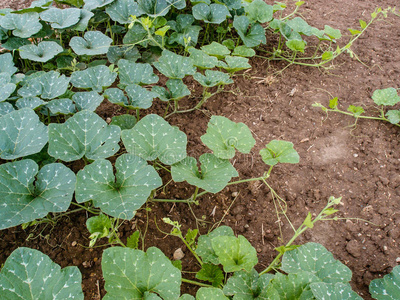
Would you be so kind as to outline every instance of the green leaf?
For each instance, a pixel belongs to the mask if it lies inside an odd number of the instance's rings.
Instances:
[[[22,59],[28,59],[34,61],[42,62],[46,62],[54,57],[58,54],[63,51],[63,49],[58,43],[50,41],[42,41],[44,42],[40,42],[37,46],[33,44],[27,45],[25,45],[19,48],[20,54]]]
[[[210,56],[203,51],[198,49],[192,48],[191,47],[188,51],[190,54],[190,59],[192,59],[193,63],[194,66],[199,68],[202,69],[210,69],[214,68],[217,64],[219,59],[213,56]]]
[[[235,47],[233,52],[232,55],[235,56],[247,57],[251,57],[255,56],[256,52],[252,49],[245,46],[237,46],[239,47]]]
[[[112,222],[110,218],[106,215],[105,215],[101,213],[97,216],[94,216],[89,218],[86,222],[86,226],[88,230],[91,234],[95,234],[98,233],[98,238],[102,238],[107,236],[109,235],[109,231],[112,227]]]
[[[197,272],[195,277],[200,280],[207,281],[211,282],[214,287],[217,287],[221,285],[224,279],[224,275],[222,271],[218,266],[211,264],[203,264],[201,270]]]
[[[231,227],[226,226],[222,226],[215,229],[211,232],[206,235],[200,235],[198,241],[198,245],[195,251],[200,257],[202,257],[204,263],[210,263],[216,265],[220,264],[219,260],[213,248],[211,243],[212,239],[218,236],[234,236],[233,229],[232,231]]]
[[[226,40],[225,40],[221,43],[225,46],[230,50],[233,50],[235,47],[235,43],[232,39],[228,39]],[[219,28],[222,33],[223,34],[224,34],[228,32],[228,30],[226,30],[221,26],[220,25],[217,29],[217,33]]]
[[[389,110],[386,114],[387,119],[388,119],[391,124],[396,124],[400,123],[400,110]]]
[[[357,30],[355,30],[350,28],[348,29],[352,35],[356,35],[361,33],[361,31]]]
[[[165,16],[169,11],[171,7],[170,3],[169,3],[165,0],[138,0],[137,2],[140,10],[144,12],[146,14],[151,17]]]
[[[187,234],[185,236],[185,240],[189,246],[193,246],[195,249],[195,240],[198,234],[198,229],[193,229],[195,230],[188,229]]]
[[[226,20],[226,18],[231,16],[228,9],[225,5],[217,4],[214,3],[210,5],[208,5],[204,3],[200,3],[193,6],[192,10],[193,16],[196,20],[201,20],[205,22],[206,23],[219,24]]]
[[[113,117],[111,122],[110,125],[115,125],[120,127],[122,131],[123,130],[130,129],[134,127],[136,123],[137,122],[135,117],[131,115],[127,114],[123,114],[125,115],[115,116]]]
[[[146,89],[136,84],[129,84],[125,89],[126,92],[130,100],[127,106],[126,104],[125,106],[131,109],[147,109],[147,108],[151,107],[154,97],[155,99],[158,95],[157,93],[149,91]]]
[[[60,73],[54,71],[46,72],[36,72],[38,73],[33,74],[33,77],[28,78],[26,83],[23,87],[18,90],[18,94],[23,97],[32,97],[40,95],[44,99],[53,99],[62,95],[66,92],[71,78],[68,78],[64,75],[60,75]]]
[[[323,61],[325,61],[330,60],[334,58],[334,55],[332,51],[325,51],[322,55],[322,57],[321,57]]]
[[[121,24],[128,24],[132,22],[131,16],[135,16],[138,17],[142,15],[143,13],[139,8],[138,3],[133,0],[116,0],[111,4],[107,6],[105,11],[109,15],[112,20]]]
[[[258,262],[257,253],[255,249],[244,236],[239,235],[238,237],[226,236],[219,236],[212,239],[212,246],[215,252],[218,257],[219,261],[223,266],[224,272],[234,272],[242,270],[250,271]]]
[[[271,21],[273,18],[273,8],[272,6],[267,4],[262,0],[254,0],[246,7],[245,8],[246,13],[251,22],[255,22],[264,23]]]
[[[360,18],[359,22],[362,29],[365,29],[367,27],[367,23],[361,19]]]
[[[90,20],[94,15],[94,13],[84,9],[80,9],[80,18],[77,24],[75,24],[72,28],[72,30],[81,31],[86,31],[88,24]]]
[[[188,294],[186,294],[182,295],[182,296],[177,299],[179,300],[194,300],[196,299],[192,296]]]
[[[267,294],[271,295],[275,294],[273,299],[288,300],[298,299],[301,300],[306,300],[313,299],[313,295],[310,288],[310,283],[319,282],[319,278],[311,273],[305,272],[300,272],[296,274],[292,274],[284,275],[278,272],[275,275],[268,288]]]
[[[201,164],[201,173],[198,169],[196,159],[192,157],[188,157],[178,163],[172,165],[171,170],[172,177],[175,182],[187,181],[189,184],[194,185],[207,191],[212,193],[216,193],[222,190],[232,178],[238,176],[236,169],[231,164],[229,160],[217,158],[214,154],[206,153],[201,155],[199,159]]]
[[[125,36],[124,35],[123,42],[125,44],[129,44],[129,46],[133,46],[137,44],[138,44],[144,47],[147,47],[148,43],[147,38],[148,38],[148,34],[147,32],[140,23],[134,23],[133,27],[129,29]]]
[[[221,289],[217,288],[208,288],[202,287],[197,291],[196,296],[196,300],[211,300],[209,299],[218,300],[228,300],[230,299],[226,297]]]
[[[242,153],[249,153],[255,144],[255,140],[252,135],[248,127],[243,123],[236,123],[223,116],[212,116],[208,124],[207,133],[201,137],[202,142],[213,151],[218,158],[227,159],[232,159],[235,155],[235,151],[237,150]]]
[[[84,9],[89,10],[89,11],[94,10],[94,9],[103,7],[115,1],[113,0],[84,0],[85,6],[84,4]]]
[[[211,44],[204,46],[201,47],[201,50],[205,52],[206,54],[217,57],[218,59],[222,59],[226,56],[230,54],[231,52],[227,47],[223,45],[213,41]]]
[[[265,146],[267,147],[259,151],[263,161],[268,165],[273,166],[279,163],[288,163],[295,164],[299,162],[299,156],[297,152],[293,147],[293,143],[284,141],[273,140]]]
[[[37,33],[42,29],[42,25],[39,21],[39,14],[35,12],[29,12],[31,13],[18,14],[14,14],[10,13],[5,15],[4,17],[0,18],[0,26],[8,30],[12,30],[13,35],[17,37],[24,38],[28,38]]]
[[[55,0],[56,2],[57,3],[66,4],[70,6],[78,7],[78,8],[82,6],[83,6],[84,2],[84,0]],[[51,0],[50,2],[52,2]]]
[[[50,212],[63,212],[67,210],[71,202],[75,186],[75,175],[70,169],[59,163],[45,165],[38,173],[38,166],[33,160],[28,159],[7,163],[0,165],[0,204],[2,208],[0,212],[0,218],[2,221],[0,225],[0,229],[4,229],[45,217]]]
[[[172,33],[168,40],[169,44],[177,43],[185,47],[190,46],[194,46],[197,44],[199,33],[202,28],[201,26],[192,26],[194,19],[192,15],[185,14],[181,14],[176,17],[176,21],[171,20],[166,23],[176,32]]]
[[[0,117],[1,117],[13,111],[14,111],[14,109],[12,105],[10,103],[6,102],[0,102]]]
[[[46,299],[61,300],[69,299],[84,300],[81,284],[82,278],[79,269],[75,266],[67,267],[61,270],[60,266],[52,262],[50,258],[39,251],[30,248],[20,247],[12,252],[6,261],[0,273],[0,299],[15,299],[34,300],[39,299],[48,300]]]
[[[369,290],[373,298],[380,300],[399,299],[400,293],[400,265],[393,268],[392,272],[386,275],[382,278],[372,280],[369,287]]]
[[[331,283],[316,282],[310,284],[311,289],[313,294],[317,300],[340,300],[344,299],[349,300],[363,300],[357,293],[352,290],[350,284],[336,283],[335,284]]]
[[[86,110],[91,111],[95,111],[98,106],[102,103],[103,99],[103,97],[96,92],[91,91],[93,92],[79,92],[75,93],[72,97],[72,99],[76,106],[76,110],[79,111]]]
[[[0,91],[0,102],[1,102],[9,98],[15,90],[16,89],[16,85],[10,81],[12,81],[12,79],[9,73],[3,72],[4,73],[0,73],[0,86],[2,87]]]
[[[163,74],[168,77],[172,79],[183,79],[187,75],[193,75],[197,69],[193,65],[191,58],[181,56],[174,53],[168,50],[163,50],[162,55],[157,62],[154,63],[154,66]]]
[[[226,55],[225,60],[228,66],[223,66],[222,68],[226,70],[226,71],[230,73],[234,73],[242,70],[251,68],[251,66],[248,62],[248,59],[243,57],[227,56]]]
[[[72,114],[76,112],[76,109],[71,99],[65,98],[61,99],[56,99],[48,102],[46,106],[47,110],[48,108],[52,114],[66,114],[64,115]]]
[[[125,107],[129,107],[130,103],[129,104],[128,99],[125,95],[123,91],[117,88],[108,88],[102,95],[112,103]]]
[[[358,118],[361,114],[365,112],[365,111],[362,107],[358,106],[350,105],[347,110],[352,113],[353,113],[354,117]]]
[[[185,158],[186,156],[186,149],[187,139],[186,135],[177,128],[172,126],[160,116],[154,114],[150,114],[141,119],[131,130],[125,130],[121,132],[122,140],[128,153],[132,153],[146,160],[152,161],[158,158],[163,163],[169,165],[173,164]]]
[[[22,46],[31,44],[31,42],[27,39],[20,38],[16,37],[9,37],[5,43],[2,43],[2,47],[7,50],[11,51],[19,49]]]
[[[46,102],[37,97],[28,97],[24,98],[19,98],[15,104],[18,109],[27,108],[29,108],[33,110],[45,104],[46,104]]]
[[[234,296],[234,299],[241,299],[245,300],[249,299],[271,299],[267,292],[270,281],[275,277],[271,274],[266,274],[259,276],[256,270],[252,269],[250,272],[242,271],[235,272],[233,276],[229,278],[226,284],[223,289],[224,294],[230,296]]]
[[[75,87],[79,88],[90,89],[96,92],[102,92],[104,88],[109,86],[113,84],[117,76],[117,72],[111,72],[109,68],[103,65],[98,65],[100,66],[91,67],[85,70],[81,71],[76,71],[72,73],[71,78],[71,84]]]
[[[231,11],[234,10],[240,10],[242,8],[242,4],[241,0],[219,0],[215,2],[223,4]]]
[[[283,257],[281,269],[287,273],[298,273],[302,271],[310,272],[319,278],[321,282],[330,283],[342,282],[345,283],[350,282],[352,274],[349,268],[339,261],[334,259],[332,254],[320,244],[314,243],[307,243],[294,250],[286,252]]]
[[[107,126],[106,122],[93,112],[87,111],[82,111],[77,113],[62,124],[49,123],[49,154],[54,157],[66,161],[72,161],[80,159],[84,156],[89,159],[95,160],[109,157],[115,154],[119,149],[118,143],[120,139],[120,127],[111,125]]]
[[[179,270],[172,265],[170,261],[158,248],[150,247],[146,253],[140,250],[116,247],[106,249],[103,253],[102,262],[103,275],[105,280],[105,289],[107,293],[103,300],[120,299],[178,299],[180,294],[181,274]]]
[[[290,20],[285,23],[296,32],[303,34],[307,36],[311,36],[312,34],[312,29],[313,27],[308,24],[305,20],[299,17],[295,17],[295,18]]]
[[[139,243],[140,233],[139,231],[135,231],[134,233],[127,238],[127,247],[133,249],[137,249],[139,247]]]
[[[260,24],[256,23],[251,25],[249,30],[250,20],[245,16],[234,16],[233,26],[239,35],[246,46],[250,48],[256,47],[262,43],[264,44],[266,43],[265,30]]]
[[[288,41],[286,41],[286,45],[290,50],[294,51],[298,51],[302,53],[304,53],[305,48],[306,44],[306,42],[302,40],[292,39]]]
[[[140,85],[146,85],[150,84],[157,83],[159,79],[159,77],[153,73],[153,69],[150,64],[146,63],[137,63],[123,59],[118,61],[119,76],[120,80],[120,84],[125,85],[135,84]]]
[[[339,29],[335,29],[329,26],[330,25],[325,25],[324,32],[328,37],[332,40],[340,39],[342,35]]]
[[[372,96],[372,98],[375,104],[388,106],[389,105],[394,105],[400,102],[400,98],[395,88],[390,87],[385,89],[375,90]]]
[[[168,90],[162,87],[156,86],[152,87],[152,91],[158,94],[158,98],[163,101],[170,101],[179,100],[186,96],[190,95],[190,92],[186,85],[185,85],[181,79],[169,79],[166,84],[168,88]]]
[[[17,72],[18,70],[14,65],[13,58],[11,54],[10,53],[0,54],[0,73],[6,72],[7,73],[11,76]]]
[[[69,45],[76,54],[81,55],[95,55],[106,54],[113,40],[107,36],[99,31],[89,31],[85,33],[83,38],[75,36],[71,38]]]
[[[307,226],[309,228],[313,228],[314,226],[313,222],[312,221],[312,216],[310,212],[307,215],[306,219],[304,220],[303,225]]]
[[[218,71],[208,70],[205,71],[205,76],[200,73],[195,73],[193,76],[194,79],[199,82],[202,86],[207,87],[211,87],[219,85],[223,85],[232,84],[233,80],[230,78],[229,74]]]
[[[0,128],[3,128],[0,132],[0,158],[9,160],[22,157],[40,152],[48,140],[48,130],[46,126],[39,121],[39,118],[33,110],[26,108],[15,111],[13,111],[0,118]]]
[[[107,53],[107,57],[110,63],[114,64],[118,64],[119,60],[123,59],[134,62],[141,57],[141,56],[137,48],[133,46],[122,46],[118,47],[114,46],[110,47]]]
[[[51,8],[41,13],[40,16],[43,21],[50,23],[51,27],[55,29],[64,29],[75,25],[79,22],[81,14],[80,9],[76,8],[72,8],[62,9],[51,7]]]
[[[115,166],[116,171],[116,175],[113,174],[113,168],[111,164],[108,160],[97,160],[77,173],[76,194],[76,200],[80,203],[92,200],[96,207],[100,207],[102,211],[113,217],[130,220],[134,217],[135,211],[139,209],[146,201],[150,195],[151,191],[161,186],[162,182],[157,172],[142,159],[132,154],[123,154],[117,158]]]

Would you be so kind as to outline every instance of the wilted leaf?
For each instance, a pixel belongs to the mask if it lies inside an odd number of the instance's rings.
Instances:
[[[299,156],[297,152],[293,147],[293,143],[284,141],[273,140],[265,146],[267,147],[259,151],[263,161],[268,165],[273,166],[279,163],[289,163],[294,164],[299,162]]]
[[[79,22],[81,14],[80,9],[76,8],[72,8],[62,9],[51,7],[51,8],[41,13],[40,16],[43,21],[50,23],[51,27],[55,29],[62,29],[70,27],[77,24]]]
[[[13,35],[22,38],[28,38],[37,33],[42,29],[42,25],[39,21],[39,14],[35,12],[30,12],[32,13],[16,14],[10,13],[5,15],[4,17],[0,18],[0,26],[8,30],[12,30]]]
[[[216,193],[222,190],[232,178],[238,176],[236,169],[231,164],[229,160],[217,158],[214,154],[206,153],[201,155],[199,159],[201,164],[201,172],[198,168],[196,159],[192,157],[188,157],[177,163],[171,166],[171,171],[172,177],[175,182],[179,182],[186,181],[190,184],[212,193]]]
[[[69,299],[84,300],[81,284],[82,278],[79,270],[76,266],[67,267],[61,270],[60,266],[52,262],[50,258],[39,251],[30,248],[20,247],[12,252],[10,256],[6,261],[0,273],[0,299],[15,299],[34,300],[39,299],[48,300],[46,299],[61,300]]]
[[[186,135],[177,128],[172,126],[160,116],[152,114],[150,114],[141,119],[131,130],[123,130],[121,136],[127,152],[132,153],[146,160],[154,160],[158,158],[163,164],[171,165],[185,158],[186,156],[186,151],[187,139]]]
[[[117,72],[111,72],[109,68],[103,65],[98,65],[100,66],[91,67],[85,70],[81,71],[76,71],[72,73],[71,77],[71,81],[70,81],[72,85],[78,88],[84,88],[91,89],[96,92],[102,92],[104,88],[110,86],[115,80],[117,76]]]
[[[75,36],[71,38],[69,45],[77,55],[95,55],[106,54],[113,40],[107,36],[99,31],[89,31],[85,33],[83,38]]]
[[[28,45],[25,45],[19,48],[20,54],[22,59],[28,59],[34,61],[42,62],[46,62],[54,57],[58,54],[63,51],[63,49],[58,43],[51,41],[42,41],[44,42],[41,42],[37,45],[32,44]]]
[[[339,29],[335,29],[329,26],[330,25],[325,25],[324,32],[328,37],[332,40],[340,39],[342,35]]]
[[[4,229],[45,217],[50,212],[63,212],[67,210],[71,202],[73,193],[75,188],[75,175],[70,169],[59,163],[45,165],[38,173],[38,166],[33,160],[28,159],[0,165],[0,204],[2,208],[0,212],[0,217],[1,221],[0,229]]]
[[[168,50],[163,50],[162,55],[157,62],[154,63],[154,66],[163,74],[168,77],[172,79],[183,79],[187,75],[193,75],[197,69],[193,66],[193,62],[190,58],[181,56],[172,52]]]
[[[251,25],[249,29],[250,21],[246,16],[235,16],[233,23],[233,25],[239,35],[246,46],[250,48],[255,47],[261,44],[261,43],[266,44],[265,30],[260,24],[256,23]]]

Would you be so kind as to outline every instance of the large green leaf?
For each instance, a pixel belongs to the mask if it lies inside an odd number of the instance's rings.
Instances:
[[[85,70],[81,71],[76,71],[72,73],[71,77],[71,81],[70,81],[72,85],[78,88],[84,88],[91,89],[97,92],[102,92],[104,87],[110,86],[115,80],[117,76],[117,72],[111,72],[109,68],[103,65],[98,65],[100,66],[91,67]]]
[[[86,158],[94,160],[109,157],[113,155],[119,150],[120,130],[119,126],[107,126],[106,122],[93,112],[86,111],[82,111],[77,113],[62,124],[49,123],[49,147],[48,151],[51,156],[64,161],[74,161],[86,156]]]
[[[91,91],[93,92],[79,92],[75,93],[72,97],[72,99],[76,106],[76,110],[79,111],[86,110],[91,111],[95,111],[98,106],[100,105],[103,100],[103,97],[96,92]]]
[[[103,300],[126,299],[152,299],[177,300],[180,294],[181,274],[179,270],[173,266],[169,259],[157,248],[153,247],[148,248],[146,253],[140,250],[127,248],[114,247],[106,249],[103,253],[102,262],[103,275],[105,280],[105,289],[107,293]]]
[[[217,57],[218,59],[222,59],[226,56],[230,54],[231,52],[227,47],[214,41],[211,44],[207,45],[201,47],[201,50],[208,54],[208,55]]]
[[[275,275],[268,287],[267,293],[275,297],[271,299],[290,300],[308,300],[313,299],[313,294],[310,288],[310,283],[317,282],[321,280],[311,273],[305,272],[300,272],[296,274],[292,274],[284,275],[278,272]]]
[[[127,152],[132,153],[146,160],[154,160],[158,158],[163,164],[171,165],[185,158],[186,156],[186,151],[187,139],[186,135],[177,128],[172,126],[160,116],[154,114],[150,114],[141,119],[131,130],[123,130],[121,136]]]
[[[218,287],[219,286],[223,283],[224,279],[224,275],[222,271],[219,266],[212,264],[203,263],[201,267],[201,270],[197,272],[195,277],[200,280],[207,281],[211,282],[214,287]]]
[[[9,73],[3,72],[4,73],[0,73],[0,84],[1,88],[0,93],[0,102],[1,102],[9,98],[16,88],[16,86],[12,81],[11,75]]]
[[[124,59],[135,62],[135,61],[141,57],[141,56],[137,48],[133,46],[124,46],[116,47],[118,46],[113,46],[111,47],[110,47],[107,53],[107,57],[110,62],[110,63],[115,64],[119,62],[119,60]]]
[[[26,108],[15,111],[13,111],[0,118],[0,128],[2,129],[0,132],[0,157],[3,159],[15,159],[40,152],[48,140],[48,130],[46,126],[40,122],[38,117],[33,110]]]
[[[94,13],[84,9],[80,9],[80,18],[77,24],[72,27],[73,30],[80,31],[85,31],[87,28],[90,20],[94,15]]]
[[[200,73],[195,73],[193,76],[194,79],[199,82],[202,86],[207,87],[213,87],[219,85],[223,85],[232,84],[233,80],[230,78],[229,74],[218,71],[210,70],[206,70],[204,76]]]
[[[301,34],[307,35],[308,36],[312,35],[312,29],[313,27],[308,24],[305,20],[299,17],[296,17],[292,19],[285,23],[295,31]]]
[[[18,90],[18,94],[23,97],[29,97],[40,96],[44,99],[53,99],[62,95],[66,92],[71,78],[68,78],[64,75],[60,75],[60,73],[53,71],[49,72],[38,72],[34,74],[29,78],[24,86]]]
[[[46,102],[37,97],[28,97],[24,98],[21,98],[16,101],[15,105],[18,109],[27,108],[33,109],[33,110],[45,104],[46,104]]]
[[[6,102],[0,102],[0,117],[1,117],[15,110],[14,109],[14,108],[10,103]]]
[[[158,76],[154,74],[153,69],[150,64],[146,63],[137,63],[124,59],[120,59],[118,62],[119,76],[120,80],[120,84],[125,85],[135,84],[142,85],[146,85],[156,83],[158,82],[159,78]]]
[[[194,19],[192,15],[186,14],[181,14],[176,17],[176,21],[172,20],[168,21],[167,24],[174,32],[170,36],[168,40],[169,45],[175,42],[181,45],[186,47],[190,46],[194,46],[197,44],[199,33],[202,28],[201,26],[193,25]]]
[[[42,25],[39,21],[39,14],[35,12],[19,14],[14,14],[10,13],[5,15],[4,17],[0,18],[0,26],[8,30],[13,30],[13,35],[22,38],[28,38],[40,31],[42,29]]]
[[[218,63],[218,58],[213,56],[210,56],[203,51],[198,49],[192,48],[188,50],[190,54],[190,57],[193,61],[193,65],[199,68],[204,69],[211,69],[215,67]]]
[[[245,6],[245,10],[249,19],[253,22],[265,23],[271,21],[273,17],[273,6],[269,5],[262,0],[253,0],[246,8]]]
[[[140,10],[147,14],[147,15],[151,17],[164,16],[168,13],[171,7],[170,3],[169,3],[165,0],[138,0],[137,2]]]
[[[128,24],[132,22],[131,16],[135,16],[138,17],[142,15],[143,13],[139,8],[137,2],[133,0],[116,0],[111,4],[106,7],[106,13],[110,16],[112,20],[121,24]]]
[[[75,53],[79,55],[95,55],[106,54],[113,40],[107,36],[99,31],[89,31],[85,33],[83,38],[75,36],[71,39],[69,44]]]
[[[351,289],[350,284],[338,283],[334,283],[315,282],[310,284],[311,289],[314,296],[317,300],[344,300],[342,299],[351,300],[362,300],[362,298],[355,292]]]
[[[206,23],[219,24],[226,20],[226,18],[231,16],[230,12],[229,11],[225,5],[217,4],[214,3],[210,5],[208,5],[204,3],[200,3],[192,7],[192,9],[193,17],[198,20],[202,20]]]
[[[256,52],[252,48],[248,48],[248,47],[241,45],[243,46],[239,46],[235,47],[233,52],[232,53],[233,56],[250,57],[251,57],[255,56]]]
[[[131,109],[146,109],[151,107],[154,97],[155,99],[158,95],[157,93],[150,91],[136,84],[129,84],[125,89],[126,92],[129,98],[129,103],[125,106]]]
[[[225,296],[222,290],[218,288],[208,288],[202,287],[197,291],[196,296],[196,300],[229,300],[229,298]]]
[[[190,58],[181,56],[172,52],[168,50],[164,50],[161,57],[159,58],[158,62],[155,62],[154,65],[161,73],[168,77],[172,79],[183,79],[187,75],[193,75],[197,69],[193,66],[193,62]]]
[[[51,27],[55,29],[64,29],[76,25],[79,21],[81,16],[80,9],[76,8],[72,8],[62,9],[51,7],[51,8],[41,13],[40,16],[43,21],[50,23]]]
[[[14,66],[13,58],[11,54],[10,53],[0,54],[0,73],[6,72],[7,73],[11,76],[19,70]]]
[[[0,298],[6,300],[24,299],[25,300],[64,300],[68,299],[83,300],[84,298],[81,285],[81,274],[78,268],[74,266],[68,267],[61,270],[60,266],[52,262],[50,258],[39,251],[30,248],[20,247],[12,252],[10,256],[6,261],[0,273]]]
[[[274,166],[278,163],[288,163],[295,164],[299,162],[299,156],[297,152],[293,147],[293,143],[286,141],[273,140],[265,146],[267,147],[260,150],[259,154],[261,155],[263,161],[268,165]]]
[[[236,123],[223,116],[212,116],[208,124],[207,133],[201,137],[202,142],[213,151],[216,156],[223,159],[230,159],[234,157],[236,149],[242,153],[249,153],[255,144],[255,141],[249,128],[243,123]]]
[[[395,88],[390,87],[390,88],[383,89],[379,90],[375,90],[372,96],[373,101],[378,105],[386,105],[384,106],[390,105],[388,106],[394,105],[400,102],[400,98]]]
[[[252,269],[250,272],[242,271],[235,272],[233,276],[229,278],[226,284],[223,289],[224,294],[230,296],[234,296],[234,299],[241,300],[249,300],[253,299],[264,300],[271,299],[267,292],[270,282],[274,276],[271,274],[266,274],[259,276],[256,270]]]
[[[215,229],[211,232],[206,235],[200,235],[198,239],[198,245],[195,251],[202,258],[204,263],[210,263],[216,265],[220,264],[218,257],[215,253],[215,252],[212,246],[212,239],[218,236],[234,236],[234,233],[231,227],[226,226],[222,226]]]
[[[392,272],[382,278],[372,280],[370,284],[369,290],[371,294],[374,299],[383,300],[400,299],[400,265],[393,268]]]
[[[231,164],[229,160],[221,159],[210,153],[202,154],[199,159],[201,164],[201,173],[198,169],[196,159],[192,157],[188,157],[171,167],[171,171],[172,177],[175,182],[187,181],[189,184],[194,185],[207,191],[212,193],[216,193],[222,190],[232,178],[238,176],[236,169]]]
[[[107,160],[97,160],[77,173],[76,198],[79,203],[93,200],[94,205],[101,208],[102,211],[116,218],[129,219],[133,219],[135,211],[139,209],[146,201],[152,191],[162,185],[162,181],[158,174],[153,167],[148,165],[146,161],[132,154],[122,154],[115,162],[116,176],[114,177],[112,164]]]
[[[2,208],[0,211],[0,229],[4,229],[42,218],[50,212],[63,212],[67,210],[71,202],[75,186],[75,175],[70,169],[59,163],[45,165],[38,173],[38,166],[33,160],[27,159],[0,165],[0,204]]]
[[[144,47],[147,47],[148,43],[148,32],[143,27],[140,23],[134,23],[133,27],[129,29],[123,39],[123,44],[129,44],[129,46],[133,46],[137,44],[138,44]]]
[[[239,35],[246,46],[250,48],[256,47],[262,43],[265,44],[266,42],[265,30],[259,23],[252,24],[249,30],[250,20],[245,16],[235,16],[233,23],[233,25]]]
[[[58,54],[63,51],[63,49],[58,43],[51,41],[45,41],[41,42],[37,45],[32,44],[28,45],[25,45],[19,48],[21,58],[41,62],[46,62],[54,57]]]
[[[64,115],[72,114],[76,112],[76,109],[74,104],[72,100],[67,98],[62,98],[64,99],[58,99],[52,100],[47,103],[46,108],[50,110],[51,113],[56,115],[59,114],[66,114]]]
[[[103,7],[115,1],[113,0],[84,0],[85,6],[84,4],[84,9],[89,10],[89,11],[93,10],[97,8]]]
[[[258,262],[257,253],[255,249],[245,237],[239,235],[238,237],[226,236],[220,236],[216,237],[211,240],[213,249],[218,257],[219,261],[222,265],[225,272],[234,272],[242,270],[250,271]]]
[[[152,91],[158,94],[158,98],[163,101],[169,101],[178,100],[186,96],[190,95],[190,91],[181,79],[169,79],[166,83],[168,90],[162,87],[156,86],[152,87]]]
[[[248,63],[249,59],[244,57],[232,56],[227,56],[226,55],[225,60],[227,64],[226,66],[222,66],[223,69],[230,73],[234,73],[242,70],[251,68],[251,65]]]
[[[349,268],[339,261],[334,259],[332,254],[320,244],[314,243],[308,243],[293,250],[285,252],[282,261],[282,265],[281,269],[287,273],[298,273],[302,271],[306,271],[315,275],[324,282],[328,283],[345,282],[350,282],[352,274]]]

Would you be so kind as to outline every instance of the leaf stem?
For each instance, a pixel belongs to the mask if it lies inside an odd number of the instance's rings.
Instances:
[[[196,285],[203,287],[212,287],[214,286],[202,283],[195,281],[190,280],[183,278],[181,279],[182,281],[183,282],[191,284]]]

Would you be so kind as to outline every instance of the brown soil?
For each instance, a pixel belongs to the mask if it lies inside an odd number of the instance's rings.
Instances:
[[[351,104],[360,105],[370,114],[376,114],[371,97],[374,90],[390,87],[399,88],[400,56],[400,17],[390,15],[386,21],[377,22],[351,47],[363,63],[344,54],[337,59],[331,69],[327,70],[292,65],[280,75],[273,74],[285,66],[281,63],[273,63],[257,58],[252,60],[252,69],[243,76],[236,76],[234,85],[226,87],[226,92],[210,99],[201,111],[172,116],[169,121],[188,134],[188,152],[196,158],[206,150],[199,138],[205,133],[210,115],[223,115],[236,122],[243,122],[251,128],[257,143],[250,155],[239,155],[232,160],[242,179],[261,176],[267,169],[257,152],[273,139],[281,139],[293,142],[302,159],[298,165],[277,165],[268,182],[288,203],[287,215],[296,228],[310,211],[314,216],[325,206],[329,196],[343,197],[339,216],[344,219],[319,223],[295,242],[301,244],[311,241],[322,244],[353,271],[352,287],[365,299],[369,299],[368,286],[372,279],[381,277],[391,271],[400,255],[399,247],[400,227],[400,177],[399,128],[387,123],[370,120],[358,120],[356,128],[347,127],[355,122],[352,117],[331,113],[328,117],[320,110],[311,106],[315,101],[327,105],[331,95],[340,99],[342,110]],[[293,234],[286,220],[278,221],[271,194],[260,182],[227,187],[220,193],[201,197],[199,206],[191,207],[197,218],[209,222],[203,227],[195,218],[187,205],[167,203],[148,203],[149,213],[142,209],[133,220],[122,225],[119,231],[123,242],[137,227],[143,232],[148,227],[143,247],[157,246],[170,258],[180,246],[186,255],[183,259],[183,270],[196,270],[195,260],[179,240],[161,233],[159,229],[166,232],[170,230],[160,219],[167,216],[183,224],[183,231],[199,226],[201,233],[206,233],[211,226],[223,218],[221,224],[231,226],[237,234],[243,234],[259,252],[259,271],[268,265],[276,254],[274,248],[289,240]],[[14,249],[21,246],[39,249],[63,267],[73,265],[78,266],[82,273],[85,299],[98,299],[105,294],[101,270],[101,255],[105,247],[86,249],[89,242],[85,222],[89,215],[79,212],[63,219],[53,227],[42,225],[24,230],[18,227],[3,231],[0,240],[0,262],[4,262]],[[358,28],[358,19],[367,20],[377,4],[383,8],[396,5],[397,0],[366,1],[362,0],[340,1],[315,0],[302,6],[302,15],[310,24],[319,28],[329,25],[346,33],[348,28]],[[184,199],[191,195],[193,188],[185,183],[175,184],[171,183],[157,197]],[[104,104],[98,111],[102,117],[111,117],[120,110],[109,104]],[[163,113],[161,104],[154,104],[153,112]],[[234,192],[240,193],[233,205]],[[182,290],[192,292],[191,288],[184,285]],[[5,7],[10,1],[0,1]],[[312,39],[308,45],[316,45]]]

